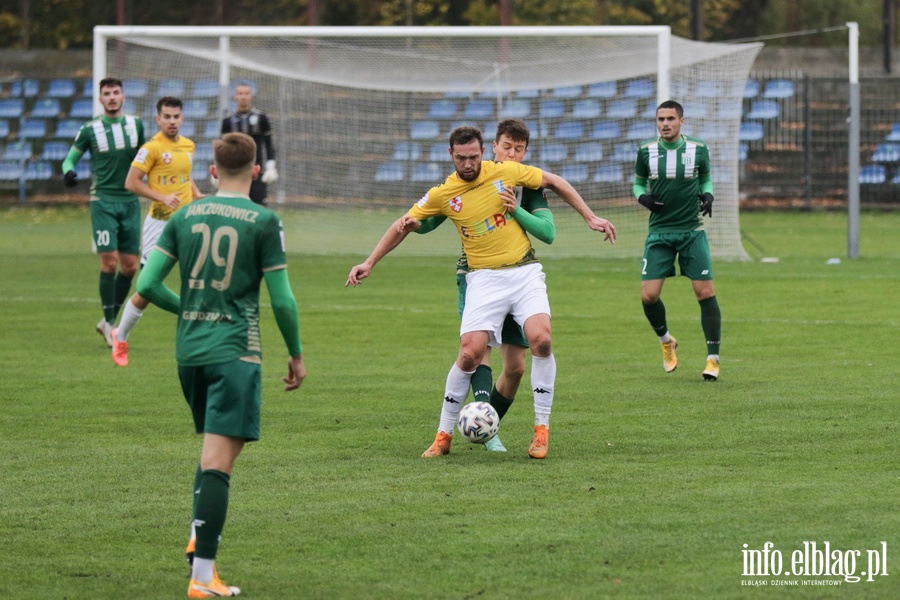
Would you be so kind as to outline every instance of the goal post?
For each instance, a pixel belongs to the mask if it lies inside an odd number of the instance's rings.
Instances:
[[[616,224],[620,242],[602,249],[600,240],[562,200],[551,194],[558,238],[551,247],[535,242],[539,256],[640,257],[647,226],[647,212],[634,201],[631,190],[638,143],[655,136],[655,108],[661,100],[676,99],[686,108],[684,131],[710,144],[717,207],[706,226],[715,258],[746,260],[739,229],[739,131],[744,84],[761,44],[723,44],[696,42],[673,36],[668,27],[157,27],[99,26],[94,29],[94,78],[109,76],[144,83],[145,95],[127,94],[127,110],[152,120],[159,91],[171,89],[185,101],[186,124],[198,147],[194,175],[199,178],[210,160],[210,145],[218,122],[233,109],[232,92],[238,82],[248,83],[255,89],[255,105],[271,115],[280,179],[270,190],[270,205],[280,210],[297,209],[297,219],[311,230],[298,232],[292,250],[319,253],[367,253],[391,221],[452,171],[447,139],[453,126],[472,124],[483,130],[487,157],[499,118],[522,117],[533,133],[525,161],[560,175],[572,183],[595,212]],[[406,243],[420,254],[443,253],[456,242],[447,234],[447,244]]]

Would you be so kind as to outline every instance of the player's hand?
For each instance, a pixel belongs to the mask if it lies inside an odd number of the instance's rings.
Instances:
[[[421,221],[407,214],[397,220],[397,231],[400,233],[406,233],[418,231],[421,227]]]
[[[657,195],[653,194],[644,194],[639,197],[638,202],[647,208],[652,212],[656,213],[660,213],[665,210],[665,206],[664,202],[660,201]]]
[[[64,175],[64,182],[67,187],[74,187],[77,185],[78,179],[77,173],[73,170],[68,170]]]
[[[592,230],[604,233],[604,241],[610,241],[610,243],[615,244],[617,237],[616,227],[610,222],[593,214],[592,216],[587,219],[587,223]]]
[[[276,168],[276,162],[273,160],[268,160],[265,165],[265,168],[261,179],[264,183],[268,184],[275,183],[278,179],[278,174]]]
[[[283,381],[287,384],[283,391],[291,391],[299,388],[303,381],[306,377],[307,373],[306,369],[304,365],[302,355],[292,356],[288,362],[288,376],[283,378]]]
[[[350,286],[356,287],[361,283],[364,278],[368,277],[371,273],[372,267],[365,263],[362,263],[351,268],[349,275],[345,283],[345,287]]]
[[[168,195],[163,198],[162,203],[168,207],[173,210],[177,210],[180,205],[180,200],[178,196],[174,193]]]
[[[709,193],[697,194],[700,201],[700,215],[712,217],[712,208],[714,200],[713,194]]]
[[[500,191],[500,196],[503,201],[505,209],[510,215],[514,215],[518,208],[518,199],[514,191],[510,189],[505,188]]]

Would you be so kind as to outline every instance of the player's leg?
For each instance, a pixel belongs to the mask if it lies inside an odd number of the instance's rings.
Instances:
[[[682,273],[691,279],[693,290],[700,306],[701,318],[701,326],[706,340],[707,350],[707,357],[702,377],[707,380],[714,381],[718,379],[720,371],[719,358],[719,351],[721,336],[721,314],[714,288],[711,256],[705,231],[696,231],[691,233],[688,240],[679,252],[679,261]]]
[[[114,209],[116,203],[100,200],[89,202],[90,210],[93,244],[99,257],[99,293],[103,317],[96,325],[97,332],[102,335],[109,346],[113,345],[111,333],[115,322],[115,288],[116,268],[118,257],[118,245],[117,226]]]
[[[117,317],[121,308],[128,298],[133,279],[137,272],[138,262],[140,251],[141,223],[139,201],[129,202],[120,202],[118,212],[118,268],[115,281],[115,316]]]
[[[518,341],[514,343],[503,343],[501,347],[503,362],[501,374],[498,378],[497,383],[491,391],[490,398],[490,403],[497,411],[501,420],[510,408],[518,389],[525,370],[525,358],[527,347],[523,346],[528,342]],[[485,443],[487,450],[505,452],[505,448],[498,434]],[[521,339],[524,340],[524,334],[519,326],[515,324]],[[505,323],[504,328],[504,339],[509,339]]]
[[[676,339],[670,334],[667,324],[665,306],[660,296],[666,278],[675,275],[674,265],[676,254],[674,247],[669,243],[664,234],[650,234],[647,238],[642,262],[641,279],[641,300],[644,313],[651,327],[658,337],[662,349],[664,370],[670,372],[674,371],[678,364],[676,352],[678,344]]]
[[[476,368],[471,378],[471,387],[474,401],[489,401],[492,384],[492,370],[490,364],[490,359],[491,349],[489,346],[485,351],[480,363]],[[467,288],[465,273],[457,273],[458,309],[460,318],[462,318],[465,306],[465,296]]]

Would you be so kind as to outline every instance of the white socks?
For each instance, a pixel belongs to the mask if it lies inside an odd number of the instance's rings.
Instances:
[[[535,425],[544,425],[549,427],[549,422],[554,396],[554,387],[557,368],[554,355],[552,354],[547,357],[532,356],[531,377],[531,384],[534,395],[534,401]]]
[[[462,406],[467,399],[472,377],[474,370],[470,372],[463,371],[454,363],[448,374],[438,430],[452,435]]]
[[[124,305],[116,334],[118,341],[126,342],[131,329],[135,326],[142,316],[143,311],[137,308],[129,299]]]
[[[213,579],[213,568],[216,560],[199,558],[195,556],[193,561],[191,578],[196,581],[202,583],[210,583]]]

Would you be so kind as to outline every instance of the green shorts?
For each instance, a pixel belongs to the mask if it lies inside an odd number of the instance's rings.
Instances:
[[[677,256],[681,274],[692,280],[713,280],[711,257],[706,232],[701,230],[688,232],[670,233],[652,233],[647,236],[643,255],[641,277],[641,281],[662,279],[676,275],[675,262]]]
[[[511,315],[507,315],[504,321],[501,331],[502,343],[509,344],[525,348],[529,348],[529,344],[522,328]],[[467,285],[466,278],[464,273],[457,273],[458,297],[458,311],[461,318],[465,307],[465,300]]]
[[[117,251],[122,254],[129,254],[138,255],[140,251],[141,227],[141,212],[139,200],[111,201],[97,200],[89,202],[94,243],[98,253],[104,253]]]
[[[261,396],[261,365],[238,360],[229,363],[200,366],[178,366],[178,372],[185,398],[191,410],[197,433],[209,433],[249,440],[259,440],[260,430]]]

